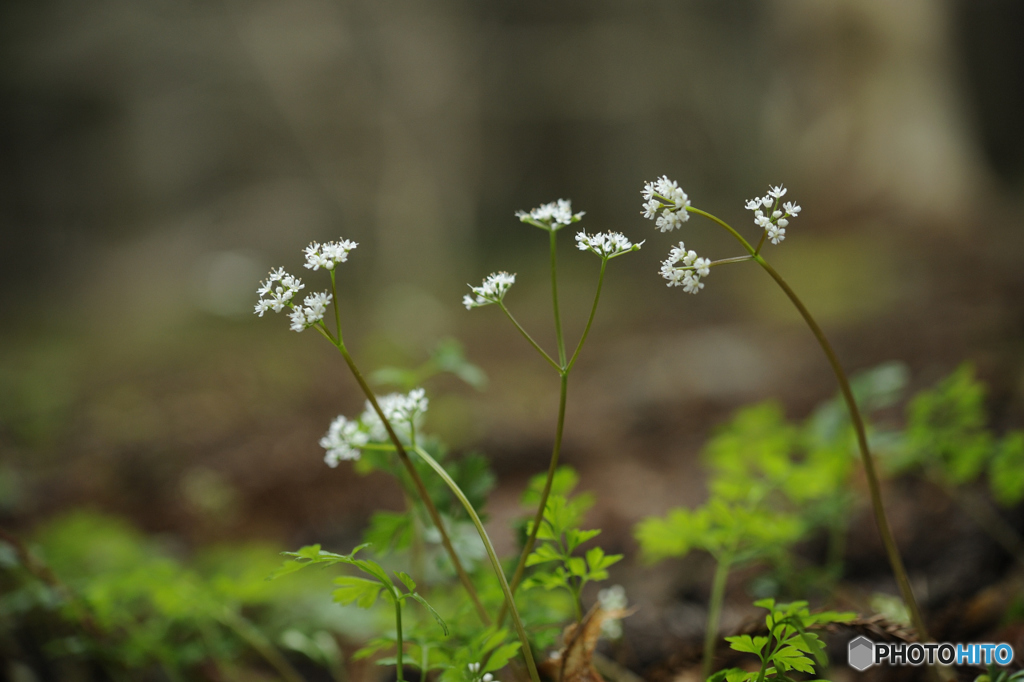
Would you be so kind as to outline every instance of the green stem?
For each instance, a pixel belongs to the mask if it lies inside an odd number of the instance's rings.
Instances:
[[[553,483],[554,476],[557,469],[564,429],[567,390],[568,374],[564,372],[561,376],[558,417],[554,444],[545,483],[533,521],[531,530],[519,558],[511,583],[511,590],[513,594],[522,581],[528,556],[533,550]],[[497,619],[498,624],[503,623],[506,612],[504,606]]]
[[[336,345],[354,377],[383,424],[400,459],[411,479],[433,523],[438,530],[444,547],[450,558],[460,581],[473,602],[479,616],[484,624],[489,626],[491,621],[480,600],[478,595],[455,550],[438,511],[402,443],[389,421],[382,411],[374,394],[363,377],[340,337]]]
[[[403,671],[404,667],[403,658],[403,639],[402,618],[401,601],[398,597],[393,597],[395,602],[396,616],[396,642],[397,646],[396,655],[396,668],[397,682],[404,682],[403,677]]]
[[[552,294],[555,328],[559,358],[559,365],[563,367],[566,365],[566,355],[564,339],[561,324],[559,308],[557,284],[557,267],[556,238],[557,232],[554,230],[550,230],[550,254]]]
[[[566,374],[572,369],[586,340],[594,320],[601,293],[608,259],[604,258],[602,260],[598,283],[593,304],[586,326],[578,344],[565,370]]]
[[[498,304],[521,334],[544,358],[557,372],[562,372],[562,366],[555,362],[520,324],[514,317],[508,309],[504,305],[500,300]]]
[[[532,682],[539,682],[539,677],[526,632],[515,604],[513,595],[491,541],[476,511],[461,489],[440,464],[421,448],[417,447],[415,451],[444,481],[462,505],[474,524],[487,552],[494,572],[498,580],[504,596],[507,608],[511,614],[513,622],[521,643],[522,653],[527,665]]]
[[[928,641],[929,637],[900,554],[892,534],[882,501],[880,484],[869,448],[863,420],[855,400],[847,377],[830,343],[822,330],[801,300],[776,270],[732,227],[717,217],[698,209],[688,208],[692,212],[706,217],[731,233],[783,290],[797,309],[814,335],[832,367],[855,429],[860,453],[868,484],[874,517],[903,600],[908,609],[914,627],[921,641]]]
[[[707,679],[712,671],[715,648],[717,642],[726,586],[731,562],[730,558],[726,557],[717,560],[710,598],[708,618],[705,636],[702,664],[702,679]]]

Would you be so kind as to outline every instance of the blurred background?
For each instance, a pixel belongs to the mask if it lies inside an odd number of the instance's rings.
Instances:
[[[349,347],[364,368],[419,364],[442,338],[456,337],[491,380],[483,394],[452,379],[432,383],[429,426],[457,451],[482,450],[500,478],[490,506],[492,534],[505,552],[514,548],[510,526],[524,481],[546,467],[555,421],[557,378],[492,307],[468,312],[459,303],[467,288],[495,269],[519,273],[506,303],[543,344],[552,345],[545,235],[512,215],[557,198],[571,198],[588,231],[617,230],[644,244],[642,252],[612,262],[591,339],[572,377],[564,456],[599,499],[589,521],[605,529],[607,550],[636,553],[630,530],[637,519],[705,499],[698,453],[707,436],[739,406],[773,397],[797,420],[835,393],[835,381],[812,337],[773,283],[752,264],[715,269],[699,297],[664,287],[657,266],[677,239],[712,259],[739,254],[726,234],[695,218],[679,234],[661,235],[640,214],[642,184],[664,173],[680,182],[695,204],[755,234],[743,202],[782,182],[803,211],[768,257],[806,300],[852,372],[897,359],[910,366],[911,388],[925,387],[969,359],[990,387],[988,403],[994,428],[1021,427],[1024,356],[1024,126],[1024,5],[1006,0],[583,1],[335,0],[80,3],[4,2],[0,13],[0,520],[21,533],[72,509],[88,508],[123,517],[146,533],[173,537],[185,551],[225,540],[262,540],[287,549],[309,542],[350,545],[374,509],[403,505],[390,480],[326,468],[317,441],[335,415],[357,413],[363,404],[337,353],[313,332],[295,335],[283,317],[255,318],[256,286],[271,267],[284,266],[318,291],[327,277],[303,270],[300,251],[309,241],[348,238],[361,244],[339,271],[339,295]],[[579,337],[596,282],[598,259],[575,250],[568,229],[559,242],[563,314],[570,342]],[[662,607],[679,588],[678,566],[653,572],[628,559],[614,574],[644,607],[634,619],[668,629]]]

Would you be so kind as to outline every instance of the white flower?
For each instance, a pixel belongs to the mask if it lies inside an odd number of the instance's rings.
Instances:
[[[325,292],[308,294],[303,301],[303,306],[294,306],[290,316],[292,330],[300,332],[322,320],[328,306],[332,299],[332,295]]]
[[[572,213],[570,200],[560,199],[555,202],[545,204],[532,210],[528,213],[523,211],[518,211],[515,215],[522,221],[550,231],[556,231],[567,225],[577,222],[583,218],[584,212]]]
[[[475,674],[479,672],[481,665],[478,661],[474,663],[469,663],[467,666],[470,672]]]
[[[485,278],[481,286],[475,287],[469,285],[475,297],[467,294],[463,299],[463,303],[467,309],[484,306],[500,302],[515,281],[515,275],[504,272],[492,273],[492,274]]]
[[[764,198],[749,200],[744,207],[754,212],[754,223],[765,231],[765,235],[775,246],[785,239],[786,228],[789,224],[789,219],[794,217],[801,211],[801,207],[791,202],[785,202],[782,206],[782,211],[778,207],[778,200],[788,191],[781,185],[778,186],[770,186],[768,194]],[[770,209],[770,215],[766,215],[761,209],[762,206]]]
[[[339,415],[331,424],[327,433],[319,442],[320,446],[326,450],[325,461],[332,468],[337,467],[341,460],[358,460],[361,454],[360,449],[369,443],[369,438],[359,422],[352,421],[343,416]]]
[[[428,409],[429,401],[425,396],[425,390],[418,387],[407,394],[394,393],[376,398],[378,405],[397,435],[409,437],[413,430],[419,427],[423,415]],[[364,412],[360,420],[372,440],[379,441],[389,441],[389,435],[382,421],[371,403],[367,400]]]
[[[692,250],[686,250],[685,243],[681,242],[670,250],[668,259],[663,261],[660,273],[668,282],[667,287],[680,286],[688,293],[695,294],[705,286],[701,280],[709,274],[711,262],[708,258],[701,258]]]
[[[589,251],[606,260],[632,251],[639,250],[643,242],[633,245],[622,233],[611,232],[589,235],[582,230],[575,237],[579,249]]]
[[[600,607],[603,611],[621,611],[627,608],[628,602],[624,588],[620,585],[615,585],[608,588],[600,590],[597,597]],[[602,622],[601,633],[610,639],[619,639],[622,635],[621,621],[618,619],[608,619]]]
[[[676,182],[671,180],[667,176],[663,176],[652,183],[646,183],[642,195],[646,201],[643,205],[643,214],[645,218],[656,221],[656,227],[662,232],[671,231],[678,228],[690,218],[687,209],[690,205],[687,193],[681,189]]]
[[[261,298],[255,306],[254,313],[262,317],[264,313],[270,310],[278,312],[291,305],[291,300],[298,291],[304,288],[302,281],[285,272],[282,267],[271,271],[266,281],[261,283],[257,290]]]
[[[336,242],[329,242],[321,245],[315,241],[304,249],[306,262],[304,267],[315,271],[321,267],[331,271],[336,265],[347,261],[349,253],[359,245],[351,240],[343,240]]]

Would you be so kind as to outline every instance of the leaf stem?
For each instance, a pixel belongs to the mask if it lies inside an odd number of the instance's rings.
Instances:
[[[711,675],[714,657],[715,648],[718,636],[726,586],[731,564],[731,559],[727,557],[720,558],[716,557],[716,567],[709,602],[709,609],[705,637],[702,664],[702,679],[706,679]]]
[[[344,343],[339,322],[337,340],[330,339],[342,355],[350,371],[384,426],[401,462],[407,471],[433,523],[438,530],[443,545],[449,556],[458,577],[474,605],[480,618],[485,625],[489,626],[491,621],[480,600],[478,595],[455,550],[438,511],[396,432],[380,407],[375,395],[355,363]],[[329,338],[331,336],[321,327],[316,327]],[[336,288],[332,278],[332,293],[336,296]]]
[[[520,324],[506,307],[502,301],[498,301],[498,304],[521,334],[544,358],[556,371],[561,372],[562,368],[559,364],[555,362]]]
[[[564,428],[567,393],[568,372],[561,374],[558,418],[554,444],[545,483],[533,521],[531,530],[519,558],[511,583],[511,590],[513,594],[523,580],[527,558],[532,551],[542,522],[544,513],[558,465]],[[504,620],[506,614],[504,606],[499,613],[497,621],[500,625]]]
[[[928,641],[929,637],[898,548],[893,537],[881,497],[881,489],[873,458],[869,449],[864,423],[845,372],[827,337],[799,297],[781,276],[736,230],[716,216],[695,208],[687,208],[692,212],[710,219],[731,233],[783,290],[797,309],[812,332],[826,356],[838,383],[856,432],[859,449],[868,484],[874,517],[899,589],[919,638],[923,641]]]
[[[463,492],[442,466],[425,451],[417,446],[415,451],[442,479],[460,502],[470,517],[485,547],[494,572],[498,580],[504,596],[506,605],[512,617],[514,625],[520,640],[522,653],[527,665],[532,682],[539,682],[539,677],[526,632],[515,604],[513,595],[491,541],[476,511]]]
[[[555,328],[560,366],[565,367],[566,363],[566,353],[564,340],[564,336],[562,331],[558,299],[557,278],[557,254],[556,250],[557,240],[557,231],[553,230],[549,230],[550,240],[550,260],[551,272],[552,294]]]

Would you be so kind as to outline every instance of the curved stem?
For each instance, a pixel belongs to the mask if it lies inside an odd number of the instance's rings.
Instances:
[[[717,642],[726,585],[730,567],[730,560],[726,558],[716,559],[717,561],[709,603],[709,610],[705,636],[702,664],[702,679],[706,679],[711,675],[716,642]]]
[[[268,662],[286,682],[304,682],[304,677],[295,670],[280,651],[251,623],[241,615],[225,607],[218,619],[248,644]]]
[[[455,550],[438,511],[402,443],[379,405],[375,395],[366,382],[340,338],[336,345],[354,377],[383,424],[400,459],[413,482],[417,492],[440,535],[442,543],[451,560],[459,579],[473,603],[483,623],[488,626],[492,623],[480,600],[478,595]]]
[[[544,358],[555,370],[562,373],[562,367],[550,357],[518,322],[511,313],[500,300],[498,304],[521,334]]]
[[[881,497],[881,487],[869,448],[864,423],[845,372],[830,343],[817,323],[799,298],[777,271],[759,255],[755,259],[785,292],[810,328],[829,361],[840,387],[854,426],[869,489],[875,520],[900,591],[920,640],[928,641],[929,637],[899,551],[892,534]]]
[[[572,369],[586,340],[592,325],[596,312],[601,293],[608,259],[604,258],[602,260],[598,283],[593,304],[585,329],[575,350],[565,369],[566,374]]]
[[[551,272],[552,294],[555,328],[559,358],[559,365],[564,367],[566,363],[566,355],[564,337],[561,326],[558,298],[557,281],[557,268],[556,239],[557,232],[554,230],[550,230],[550,256]]]
[[[853,395],[847,376],[823,331],[798,296],[776,270],[732,227],[717,217],[699,209],[687,208],[692,212],[703,216],[718,224],[733,235],[783,290],[797,309],[812,332],[826,356],[835,375],[855,429],[860,453],[868,484],[874,517],[899,589],[919,638],[923,641],[930,640],[898,548],[892,535],[881,497],[881,490],[873,459],[870,452],[863,420]]]
[[[545,483],[529,535],[521,553],[511,583],[511,590],[513,594],[523,579],[527,559],[535,544],[546,506],[551,490],[555,473],[557,469],[564,429],[568,374],[563,372],[561,379],[558,417],[554,444]],[[504,606],[497,619],[499,625],[503,622],[506,612]]]
[[[493,569],[501,587],[507,607],[512,616],[514,625],[521,643],[521,647],[532,681],[539,682],[539,677],[526,632],[521,619],[515,605],[513,594],[505,577],[504,572],[488,535],[476,511],[463,492],[442,466],[420,447],[416,447],[415,451],[444,481],[462,505],[471,519],[485,547]]]

